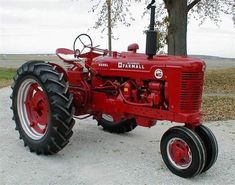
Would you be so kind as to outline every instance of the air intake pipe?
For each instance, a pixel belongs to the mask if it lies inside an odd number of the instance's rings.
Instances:
[[[146,31],[146,36],[147,34],[146,41],[146,55],[148,55],[149,59],[152,59],[155,54],[156,56],[157,44],[157,33],[154,29],[155,21],[155,8],[156,10],[155,0],[151,0],[153,1],[147,6],[147,9],[151,9],[150,22],[149,30]]]

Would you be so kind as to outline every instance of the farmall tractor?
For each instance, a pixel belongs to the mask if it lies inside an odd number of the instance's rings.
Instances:
[[[154,29],[155,5],[153,0],[148,7],[151,11],[150,28],[147,32],[146,54],[137,53],[139,46],[135,44],[130,45],[127,52],[120,53],[101,49],[93,45],[91,38],[85,34],[78,35],[74,43],[73,50],[61,48],[57,50],[57,55],[67,66],[63,67],[55,63],[47,63],[43,61],[29,61],[18,69],[14,79],[12,98],[12,106],[16,127],[25,146],[29,147],[30,151],[39,154],[48,155],[57,153],[67,145],[73,133],[72,129],[75,123],[74,118],[83,119],[92,116],[104,130],[114,133],[121,133],[130,132],[138,126],[151,127],[155,125],[157,120],[167,120],[172,122],[183,123],[184,125],[172,127],[162,136],[160,147],[163,160],[168,168],[176,175],[186,178],[190,178],[206,171],[211,168],[217,159],[218,149],[216,138],[210,130],[201,124],[202,113],[201,109],[204,74],[206,66],[203,61],[186,57],[168,56],[156,56],[156,33]],[[83,44],[83,49],[76,48],[78,43]]]

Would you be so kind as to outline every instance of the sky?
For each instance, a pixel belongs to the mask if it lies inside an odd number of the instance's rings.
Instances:
[[[107,48],[107,34],[100,31],[92,29],[94,22],[97,18],[97,15],[89,12],[91,9],[91,5],[89,0],[0,0],[0,53],[5,54],[12,54],[16,53],[20,54],[37,53],[54,53],[56,49],[61,47],[72,48],[73,40],[81,33],[88,33],[92,38],[95,45],[99,45],[103,48]],[[232,17],[228,15],[222,15],[221,17],[222,21],[219,27],[207,20],[203,25],[199,26],[199,24],[196,20],[191,20],[188,26],[188,54],[194,54],[218,56],[222,57],[235,58],[235,28],[232,21]],[[136,4],[132,8],[132,13],[136,20],[129,28],[119,24],[113,31],[117,40],[113,40],[113,50],[120,51],[125,51],[130,43],[138,43],[140,47],[140,52],[145,52],[145,42],[146,38],[143,32],[149,24],[149,16],[142,17],[142,13],[146,5]]]

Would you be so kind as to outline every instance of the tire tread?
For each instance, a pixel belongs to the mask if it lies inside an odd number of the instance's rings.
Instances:
[[[20,127],[20,123],[16,116],[12,117],[15,119],[16,127],[20,135],[24,142],[25,147],[28,146],[31,152],[34,152],[39,155],[51,155],[56,153],[63,149],[69,142],[69,140],[73,134],[72,129],[75,123],[73,116],[73,97],[68,91],[68,85],[64,76],[59,73],[49,64],[42,61],[29,61],[21,66],[17,71],[17,72],[13,79],[14,81],[12,85],[13,92],[11,97],[12,101],[13,114],[17,115],[17,108],[15,101],[20,80],[31,76],[35,78],[39,81],[48,97],[48,102],[50,105],[51,116],[50,123],[51,125],[49,130],[43,138],[43,141],[36,142],[29,138]]]

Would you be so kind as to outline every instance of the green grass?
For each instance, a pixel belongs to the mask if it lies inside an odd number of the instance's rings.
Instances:
[[[0,68],[0,79],[12,79],[15,74],[16,70],[14,69],[12,69]]]
[[[0,88],[3,87],[9,86],[12,82],[12,78],[14,77],[15,73],[15,71],[17,70],[13,69],[0,68]]]

